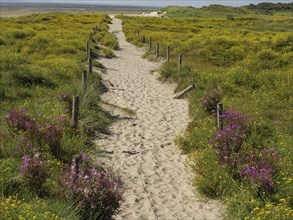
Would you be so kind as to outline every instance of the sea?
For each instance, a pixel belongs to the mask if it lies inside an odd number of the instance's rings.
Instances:
[[[240,6],[252,4],[257,4],[262,2],[266,2],[279,3],[277,2],[286,3],[292,3],[292,0],[231,0],[191,0],[187,1],[183,0],[1,0],[1,4],[4,3],[35,3],[39,4],[44,3],[49,4],[47,3],[60,4],[78,4],[89,5],[112,6],[130,6],[153,7],[158,7],[158,8],[167,6],[172,5],[185,6],[200,7],[207,6],[211,4],[217,4],[229,6]]]

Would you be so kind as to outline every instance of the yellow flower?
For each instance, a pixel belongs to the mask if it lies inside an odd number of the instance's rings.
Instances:
[[[280,199],[279,202],[282,202],[280,203],[287,201],[284,199]]]

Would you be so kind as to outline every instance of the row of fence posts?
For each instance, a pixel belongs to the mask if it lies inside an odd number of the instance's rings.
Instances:
[[[72,109],[72,125],[75,129],[78,125],[79,111],[79,107],[80,101],[79,96],[73,96]],[[88,72],[92,74],[92,52],[90,48],[90,44],[92,37],[92,31],[89,35],[88,41],[86,43],[86,51],[88,55]],[[222,103],[218,103],[217,106],[217,125],[218,129],[222,130],[223,128],[222,116],[223,112],[223,107]],[[87,86],[87,72],[85,69],[82,73],[82,94],[84,94],[86,90]],[[179,53],[178,67],[178,71],[180,71],[182,66],[183,55]],[[167,61],[171,60],[170,59],[170,48],[171,47],[167,46]],[[157,42],[156,45],[156,53],[157,59],[159,56],[159,50],[160,46]],[[149,41],[149,49],[152,49],[152,39],[150,36]],[[98,26],[96,28],[92,28],[95,34],[98,29],[99,31]],[[142,38],[142,42],[145,43],[145,37],[143,34]],[[138,33],[139,36],[139,30],[137,33]]]
[[[223,105],[222,103],[218,103],[217,106],[217,125],[218,129],[222,130],[223,128],[222,113],[223,115]],[[179,72],[182,68],[183,59],[183,55],[181,54],[179,54],[178,57],[178,70]],[[167,46],[166,49],[166,58],[168,63],[170,60],[171,54],[170,50],[171,52],[170,46]],[[156,49],[155,47],[156,57],[159,58],[160,54],[160,47],[159,43],[156,43]],[[152,37],[149,37],[149,41],[148,44],[149,50],[151,50],[153,45]],[[142,43],[146,43],[146,39],[145,35],[142,35],[141,37],[141,41]],[[140,36],[140,33],[138,29],[137,31],[137,35]]]
[[[178,59],[178,71],[180,71],[182,67],[183,57],[183,55],[181,54],[179,54]],[[171,49],[168,45],[166,48],[167,52],[166,50],[166,58],[169,63],[171,56]],[[156,52],[156,58],[159,58],[160,54],[160,44],[158,43],[156,43],[155,54]],[[149,39],[148,46],[150,50],[151,50],[153,46],[152,37],[149,37]],[[146,39],[145,35],[142,35],[141,38],[140,37],[142,43],[146,43]],[[139,30],[136,32],[139,37],[140,35],[140,34]]]
[[[91,48],[90,50],[90,45],[92,38],[92,34],[96,34],[96,32],[100,30],[100,27],[97,25],[94,29],[93,27],[93,32],[90,32],[88,39],[86,43],[86,51],[88,58],[88,72],[87,70],[83,70],[82,73],[82,85],[81,83],[82,89],[82,93],[84,96],[87,87],[87,83],[88,73],[90,73],[91,74],[93,70],[92,56],[93,54]],[[72,105],[72,126],[73,128],[77,128],[78,124],[80,110],[79,108],[80,100],[79,96],[75,96],[77,95],[73,96]]]

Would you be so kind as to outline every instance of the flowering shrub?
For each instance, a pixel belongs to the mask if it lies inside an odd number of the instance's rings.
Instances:
[[[28,113],[22,108],[18,110],[16,109],[14,109],[9,112],[5,114],[5,118],[6,122],[9,126],[10,127],[15,129],[18,131],[22,131],[35,132],[36,126],[36,121],[31,119]]]
[[[41,135],[44,140],[44,141],[49,147],[51,152],[56,158],[60,159],[60,155],[62,152],[61,145],[61,141],[63,134],[66,121],[66,119],[64,116],[60,116],[54,119],[46,119],[45,123],[41,126]]]
[[[41,118],[38,120],[43,122],[39,122],[36,120],[31,118],[25,110],[21,108],[22,109],[16,110],[12,110],[5,115],[5,119],[8,125],[13,131],[11,132],[18,131],[19,137],[18,145],[16,146],[18,155],[20,153],[22,155],[32,153],[33,145],[41,149],[46,145],[48,145],[52,154],[58,159],[62,152],[61,147],[61,140],[63,135],[64,129],[67,123],[67,117],[62,115],[52,119],[45,119]]]
[[[20,167],[20,171],[21,175],[28,186],[36,193],[41,196],[44,192],[43,185],[45,182],[48,176],[44,162],[42,161],[40,157],[40,153],[36,152],[32,157],[28,155],[24,155],[22,159],[22,163]]]
[[[63,129],[62,125],[55,123],[51,121],[47,120],[43,127],[44,129],[44,137],[46,141],[49,145],[54,144],[58,144],[58,141],[59,143],[62,136],[63,130]]]
[[[265,148],[259,151],[261,152],[255,151],[244,159],[243,160],[243,164],[245,164],[241,171],[240,172],[240,176],[244,178],[247,177],[251,179],[254,184],[255,184],[263,190],[270,190],[274,189],[273,176],[276,171],[274,167],[274,165],[278,160],[279,162],[280,157],[279,155],[274,148],[269,149]]]
[[[224,122],[224,126],[223,130],[218,130],[215,134],[211,141],[212,144],[219,156],[219,162],[231,165],[236,165],[238,156],[239,157],[238,153],[240,152],[242,145],[249,135],[249,131],[250,123],[247,117],[239,112],[234,110],[228,110],[223,113],[222,118]]]
[[[212,114],[216,112],[217,107],[217,103],[220,103],[222,98],[222,95],[220,90],[216,88],[210,91],[210,92],[205,94],[201,99],[201,104],[204,109],[210,114]]]
[[[79,208],[82,219],[112,219],[112,216],[117,213],[119,207],[119,203],[122,199],[123,194],[122,181],[111,172],[105,169],[101,168],[97,168],[91,167],[88,163],[88,158],[84,155],[74,158],[71,165],[69,169],[63,170],[63,175],[61,182],[66,194],[72,195]]]
[[[218,130],[212,138],[211,142],[218,155],[220,164],[227,165],[231,168],[233,168],[233,176],[238,176],[242,178],[248,178],[260,189],[265,191],[274,189],[273,176],[275,172],[275,168],[274,166],[280,157],[274,148],[270,149],[261,147],[253,147],[253,149],[243,149],[243,144],[249,137],[251,126],[251,120],[246,116],[235,110],[226,110],[221,117],[224,122],[224,126],[223,130]]]

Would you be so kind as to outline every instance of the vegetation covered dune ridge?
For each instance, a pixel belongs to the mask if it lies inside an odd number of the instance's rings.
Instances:
[[[118,176],[88,156],[88,153],[95,153],[92,141],[93,131],[108,132],[107,127],[111,120],[109,116],[100,109],[99,104],[100,100],[98,91],[100,82],[97,68],[104,68],[98,61],[93,61],[94,71],[88,75],[86,90],[82,90],[81,73],[87,66],[88,53],[86,51],[86,42],[89,41],[91,51],[90,56],[94,58],[101,56],[109,58],[113,57],[113,50],[118,48],[118,43],[114,35],[108,33],[108,23],[112,20],[105,14],[96,15],[51,13],[53,14],[39,14],[15,18],[1,18],[0,48],[1,52],[0,57],[0,102],[1,106],[0,113],[0,219],[110,219],[118,210],[123,193],[122,182]],[[74,128],[71,123],[72,95],[78,95],[80,104],[79,125]]]
[[[291,219],[293,215],[292,204],[292,171],[293,166],[292,150],[293,118],[292,111],[293,103],[292,90],[293,74],[293,47],[292,18],[288,11],[271,12],[270,14],[229,7],[213,7],[200,9],[171,7],[161,10],[166,12],[163,18],[154,18],[117,16],[123,20],[123,30],[128,41],[138,46],[147,46],[149,49],[144,56],[152,60],[162,59],[167,56],[167,47],[169,47],[170,60],[161,69],[161,80],[172,80],[178,83],[178,91],[194,83],[195,87],[188,95],[192,120],[185,135],[178,137],[177,142],[183,151],[189,154],[188,162],[196,174],[194,184],[199,191],[210,198],[219,198],[225,202],[227,210],[225,215],[227,219]],[[218,102],[223,104],[224,110],[220,117],[223,124],[222,129],[217,127],[216,111]],[[183,54],[182,65],[178,65],[178,55]]]

